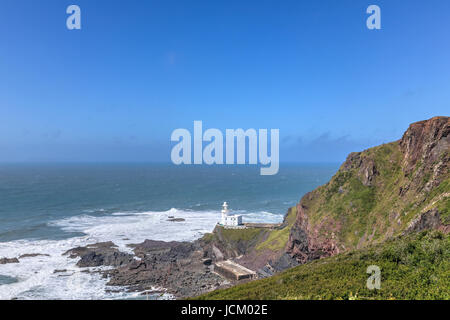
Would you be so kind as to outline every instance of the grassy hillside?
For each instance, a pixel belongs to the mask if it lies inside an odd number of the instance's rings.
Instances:
[[[422,163],[419,161],[411,172],[405,173],[402,167],[403,156],[398,141],[366,150],[354,157],[350,157],[329,183],[313,191],[309,198],[303,198],[303,205],[308,208],[308,216],[311,229],[319,228],[323,234],[316,235],[321,238],[331,238],[326,232],[335,232],[335,238],[340,247],[340,251],[361,247],[368,243],[380,242],[390,237],[399,235],[406,230],[411,222],[418,214],[437,207],[444,223],[449,220],[449,194],[445,195],[450,189],[448,172],[438,186],[428,187],[433,181],[432,170],[425,172],[421,171]]]
[[[449,252],[450,210],[450,117],[436,117],[431,119],[411,124],[401,140],[351,154],[328,183],[305,195],[297,206],[289,211],[282,229],[270,231],[241,231],[225,237],[219,232],[213,236],[214,243],[219,243],[223,249],[229,244],[242,243],[251,244],[238,252],[244,255],[237,261],[254,270],[263,267],[278,271],[300,264],[300,266],[266,279],[222,291],[213,292],[200,298],[213,299],[368,299],[450,299],[450,256]],[[382,288],[377,292],[366,289],[367,267],[371,265],[378,265],[382,270]],[[440,230],[426,233],[422,230]]]
[[[256,250],[259,251],[267,249],[271,250],[275,252],[279,252],[285,248],[288,241],[289,235],[290,230],[295,221],[296,216],[297,212],[296,207],[289,208],[289,210],[284,220],[283,227],[278,230],[274,230],[270,231],[267,238],[256,246]]]
[[[288,270],[272,277],[233,287],[229,289],[215,291],[197,298],[200,299],[313,299],[450,299],[450,237],[437,231],[426,231],[418,234],[413,234],[355,251],[311,262]],[[365,287],[369,276],[366,272],[368,265],[376,265],[380,267],[382,280],[380,290],[369,290]]]

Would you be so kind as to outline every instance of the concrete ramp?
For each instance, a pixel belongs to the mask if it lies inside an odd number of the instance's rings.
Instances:
[[[230,260],[223,261],[217,262],[215,264],[214,271],[222,275],[227,278],[234,280],[255,279],[257,276],[256,272],[249,269]]]

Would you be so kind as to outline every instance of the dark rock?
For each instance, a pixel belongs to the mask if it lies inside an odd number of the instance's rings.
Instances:
[[[441,220],[440,215],[437,209],[432,209],[420,215],[410,223],[407,229],[404,233],[405,234],[413,232],[419,232],[424,230],[433,229],[438,229],[442,224]]]
[[[362,156],[362,152],[354,152],[350,153],[342,167],[342,172],[347,172],[353,169],[358,169],[359,173],[359,177],[362,183],[366,186],[371,186],[373,183],[375,178],[378,174],[375,164],[374,160],[370,158]],[[343,193],[340,188],[338,193]]]
[[[127,264],[133,262],[133,255],[117,251],[102,251],[100,252],[96,251],[92,251],[88,253],[81,256],[81,260],[77,264],[77,266],[82,267],[87,267],[108,266],[119,266]]]
[[[32,257],[43,256],[47,256],[47,257],[51,255],[45,254],[31,253],[33,254],[24,254],[20,256],[19,255],[19,259],[27,258]]]
[[[212,264],[212,259],[204,256],[205,254],[199,242],[168,242],[147,240],[139,244],[129,245],[135,252],[137,259],[132,255],[118,251],[116,246],[112,242],[95,244],[72,249],[64,253],[81,260],[76,264],[80,267],[107,266],[113,266],[114,270],[98,271],[105,278],[109,279],[108,285],[125,287],[130,291],[140,291],[151,290],[155,287],[161,287],[166,289],[168,293],[174,294],[178,297],[188,297],[205,293],[223,285],[224,279],[210,270],[208,265]]]
[[[16,258],[1,258],[0,260],[0,264],[6,264],[15,263],[19,263],[19,260]]]
[[[411,124],[403,136],[400,142],[400,146],[404,155],[404,171],[408,173],[413,171],[415,169],[417,162],[422,161],[422,168],[431,167],[439,162],[439,158],[443,153],[447,153],[450,148],[450,117],[434,117],[433,119],[418,122]],[[446,163],[445,167],[448,171],[448,166]],[[448,163],[448,161],[443,162]]]
[[[133,245],[135,253],[142,259],[106,272],[109,279],[109,285],[120,286],[126,286],[132,291],[139,291],[150,290],[154,287],[162,287],[167,289],[167,292],[174,294],[178,297],[185,297],[198,295],[212,290],[216,288],[216,284],[224,281],[219,275],[212,273],[205,263],[212,263],[212,259],[204,259],[204,252],[198,242],[167,242],[147,240],[140,244]]]
[[[56,271],[55,269],[53,273],[64,273],[68,271],[65,269],[56,269]]]
[[[375,177],[378,173],[376,168],[375,166],[375,162],[371,159],[364,158],[362,162],[361,163],[360,171],[359,171],[363,185],[366,186],[370,186],[373,184]]]
[[[175,222],[182,222],[186,220],[182,218],[181,218],[170,218],[166,221]]]
[[[270,266],[265,267],[264,271],[270,274],[272,274],[275,272],[279,272],[296,266],[300,264],[299,263],[296,258],[286,253],[285,252],[273,265],[273,266],[268,265]]]
[[[85,247],[79,247],[71,249],[62,254],[65,255],[69,255],[70,258],[75,258],[87,253],[91,251],[96,249],[101,250],[110,250],[113,248],[117,248],[117,247],[113,242],[109,241],[110,242],[105,242],[93,244],[89,245]]]
[[[150,240],[145,240],[145,241],[139,244],[132,244],[128,246],[132,248],[133,248],[136,255],[140,256],[142,255],[144,256],[151,253],[154,254],[160,252],[165,252],[170,251],[171,248],[178,246],[181,242],[174,242],[176,241],[169,242]]]
[[[105,243],[100,243],[89,245],[85,247],[79,247],[70,250],[63,254],[65,255],[69,254],[70,258],[74,258],[81,257],[80,261],[78,261],[77,266],[82,267],[114,266],[115,267],[124,265],[130,263],[134,260],[132,254],[124,253],[119,251],[114,243],[110,242],[103,242]]]

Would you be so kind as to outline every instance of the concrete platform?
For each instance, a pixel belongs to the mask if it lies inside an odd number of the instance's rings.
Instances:
[[[258,228],[275,229],[279,228],[283,225],[280,223],[276,224],[268,223],[244,223],[243,225],[247,228]]]
[[[249,269],[230,260],[223,261],[217,262],[215,264],[214,271],[222,275],[227,278],[234,280],[255,279],[257,276],[256,272]]]

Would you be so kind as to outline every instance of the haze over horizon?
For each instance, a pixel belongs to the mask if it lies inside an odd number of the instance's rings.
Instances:
[[[172,1],[67,1],[49,0],[40,4],[30,0],[4,0],[0,12],[0,35],[3,44],[0,53],[0,162],[170,162],[170,134],[177,128],[193,129],[193,120],[202,120],[205,128],[232,129],[280,129],[280,162],[342,162],[348,153],[400,139],[410,123],[438,116],[448,116],[450,96],[450,65],[449,18],[450,1],[412,1],[405,3],[378,0],[374,1],[209,1],[184,2]],[[82,11],[82,30],[66,29],[66,8],[71,4],[79,5]],[[368,30],[366,8],[372,4],[381,6],[382,30]]]

